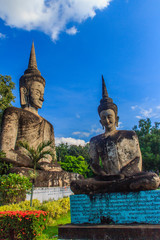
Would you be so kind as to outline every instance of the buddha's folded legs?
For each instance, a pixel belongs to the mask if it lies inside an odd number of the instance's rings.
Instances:
[[[76,194],[94,194],[98,193],[117,192],[129,192],[133,191],[152,190],[157,189],[160,183],[160,179],[158,175],[154,173],[150,172],[140,172],[133,176],[118,180],[106,181],[98,181],[97,179],[91,178],[84,180],[76,180],[71,182],[71,190]]]

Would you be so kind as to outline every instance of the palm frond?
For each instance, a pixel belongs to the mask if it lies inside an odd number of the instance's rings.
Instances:
[[[46,147],[50,146],[51,148],[52,141],[45,141],[41,143],[40,143],[37,148],[37,152],[40,152],[38,153],[42,152],[42,150]]]

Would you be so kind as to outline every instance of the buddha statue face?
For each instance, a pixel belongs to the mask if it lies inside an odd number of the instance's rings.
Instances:
[[[109,109],[101,111],[100,116],[101,120],[100,121],[102,125],[103,126],[104,126],[107,132],[111,132],[115,130],[116,130],[116,126],[118,126],[118,117],[115,116],[115,112],[111,109]]]
[[[42,107],[43,101],[44,101],[43,97],[44,93],[44,88],[43,84],[38,81],[31,81],[33,82],[29,82],[27,85],[20,88],[21,102],[22,109],[30,106],[37,110]]]
[[[44,88],[43,84],[37,81],[35,81],[30,85],[29,92],[29,104],[33,107],[37,109],[41,108],[44,100],[43,98],[44,92]]]

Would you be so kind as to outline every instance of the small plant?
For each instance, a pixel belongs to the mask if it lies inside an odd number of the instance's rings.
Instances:
[[[40,236],[43,230],[46,226],[47,221],[48,217],[46,212],[42,211],[38,210],[40,211],[8,211],[0,212],[0,239],[8,239],[8,238],[13,240],[16,239],[26,240],[27,239],[36,239],[37,236]]]
[[[12,168],[12,164],[6,162],[2,159],[6,157],[6,154],[2,151],[0,149],[0,176],[4,175],[5,173],[5,175],[8,174],[10,169]]]
[[[18,175],[20,174],[13,173],[14,174],[10,173],[11,174],[1,176],[0,178],[0,182],[1,204],[7,204],[19,202],[23,200],[25,200],[26,195],[26,191],[31,189],[31,184],[28,177],[22,176]]]
[[[49,149],[47,150],[43,150],[47,147],[51,147],[52,141],[45,141],[39,144],[37,148],[31,147],[30,146],[28,142],[24,142],[20,141],[19,140],[18,145],[24,148],[24,149],[28,151],[25,153],[31,160],[33,164],[33,172],[31,177],[32,181],[32,186],[31,195],[30,206],[32,206],[32,202],[33,194],[34,185],[37,173],[36,172],[37,166],[38,168],[38,163],[42,158],[46,158],[47,155],[53,156],[53,152]]]

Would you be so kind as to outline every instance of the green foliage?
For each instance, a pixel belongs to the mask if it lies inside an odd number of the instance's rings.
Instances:
[[[76,156],[65,156],[63,162],[60,162],[62,169],[66,171],[71,172],[78,173],[82,175],[86,178],[87,178],[91,171],[89,168],[89,166],[82,156],[74,157]]]
[[[11,77],[6,75],[4,76],[3,77],[0,73],[0,124],[1,126],[1,121],[3,112],[7,107],[12,106],[11,102],[15,102],[15,97],[12,92],[15,88],[15,84],[11,81]]]
[[[18,202],[24,200],[26,196],[26,191],[30,189],[31,188],[31,184],[28,177],[22,176],[18,175],[20,174],[13,173],[9,173],[11,174],[1,176],[0,179],[0,190],[1,196],[0,194],[1,200],[1,204],[6,204]]]
[[[89,162],[90,159],[89,154],[89,143],[87,143],[84,147],[79,145],[80,146],[72,145],[65,144],[61,143],[63,144],[58,145],[56,148],[57,159],[59,162],[64,160],[64,159],[66,155],[71,156],[76,156],[74,157],[82,156],[85,160],[85,161]]]
[[[38,168],[38,163],[42,158],[46,158],[47,155],[51,155],[53,158],[53,153],[50,149],[46,150],[44,150],[45,148],[50,146],[51,148],[52,141],[45,141],[39,144],[37,148],[35,149],[34,147],[30,147],[29,143],[24,141],[25,142],[19,141],[18,144],[20,146],[27,150],[27,152],[25,153],[31,160],[33,165],[34,171],[35,172],[31,173],[32,177],[32,184],[31,197],[30,204],[32,207],[32,201],[34,185],[34,182],[37,175],[36,172],[37,166]]]
[[[69,172],[73,172],[81,174],[85,177],[91,177],[94,175],[89,165],[90,160],[89,151],[89,143],[87,143],[84,147],[79,145],[80,146],[64,144],[63,143],[59,145],[56,148],[57,159],[61,165],[62,169]]]
[[[46,226],[48,215],[46,212],[42,211],[35,211],[31,210],[33,211],[10,211],[0,212],[0,230],[1,228],[0,235],[0,239],[20,239],[24,240],[29,239],[37,239],[37,236],[40,236],[43,230]]]
[[[66,214],[70,209],[70,202],[69,198],[62,198],[64,199],[60,199],[56,201],[50,201],[42,204],[39,208],[41,210],[48,212],[49,218],[49,224],[53,223],[55,219],[57,219],[62,215]]]
[[[53,156],[53,152],[52,151],[48,149],[49,150],[44,150],[44,148],[51,146],[52,142],[53,141],[45,141],[39,144],[37,148],[35,149],[34,147],[30,147],[29,143],[24,141],[25,142],[19,141],[18,144],[20,146],[27,150],[27,153],[25,153],[31,160],[33,164],[34,170],[38,169],[37,168],[37,165],[39,161],[43,158],[47,158],[47,155],[49,155]]]
[[[8,174],[10,169],[12,168],[12,164],[8,163],[7,163],[4,161],[3,160],[4,157],[6,157],[6,154],[2,151],[0,149],[0,176],[5,175],[3,174],[7,175]]]
[[[159,171],[160,169],[160,130],[159,125],[160,127],[160,122],[155,122],[153,127],[151,121],[148,117],[147,119],[141,119],[138,126],[134,126],[133,130],[137,133],[139,140],[141,151],[142,152],[143,166],[144,170],[148,170]]]
[[[70,210],[68,213],[63,215],[52,223],[52,225],[47,225],[46,230],[45,228],[41,236],[36,239],[38,240],[47,240],[51,239],[58,240],[58,226],[67,225],[65,224],[70,224],[71,222]]]
[[[12,204],[8,205],[0,206],[0,211],[5,211],[26,210],[42,210],[48,212],[49,219],[48,220],[49,224],[54,223],[56,219],[57,219],[62,215],[67,213],[70,209],[70,202],[68,196],[67,198],[63,198],[55,201],[50,201],[42,203],[40,203],[40,201],[36,199],[33,200],[33,203],[31,208],[30,205],[30,201],[23,201],[17,204]]]

